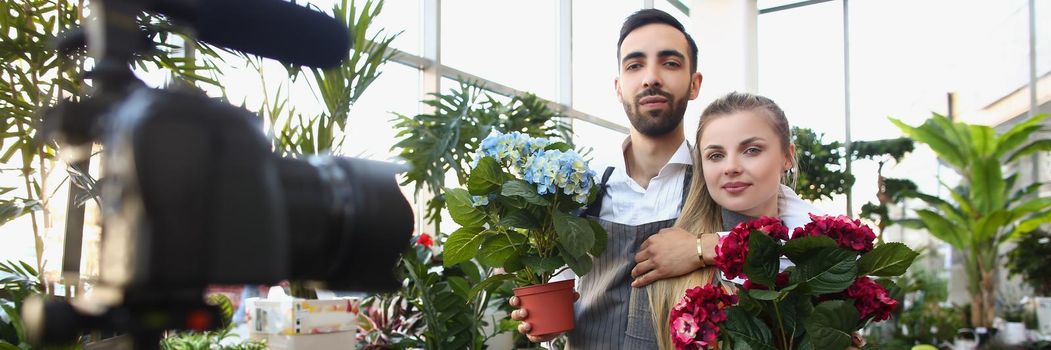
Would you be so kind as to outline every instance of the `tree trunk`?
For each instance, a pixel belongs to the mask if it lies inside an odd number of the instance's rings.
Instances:
[[[970,319],[973,327],[992,327],[995,316],[997,285],[997,270],[994,263],[989,266],[985,266],[979,262],[977,268],[971,271],[968,277],[970,281],[971,288],[970,293],[972,302]]]

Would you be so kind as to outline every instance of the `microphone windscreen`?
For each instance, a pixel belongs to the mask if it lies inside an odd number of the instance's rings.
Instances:
[[[347,56],[352,45],[352,37],[344,23],[325,14],[282,0],[198,0],[192,21],[199,40],[212,44],[281,61],[286,63],[321,68],[329,68],[339,65]]]

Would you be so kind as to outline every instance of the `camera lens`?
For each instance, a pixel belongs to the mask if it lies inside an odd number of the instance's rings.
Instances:
[[[362,159],[317,156],[304,159],[281,159],[279,163],[280,178],[284,191],[289,229],[290,279],[324,281],[328,289],[368,291],[394,291],[400,286],[393,269],[401,253],[409,243],[413,228],[413,214],[395,179],[398,168],[393,164]]]

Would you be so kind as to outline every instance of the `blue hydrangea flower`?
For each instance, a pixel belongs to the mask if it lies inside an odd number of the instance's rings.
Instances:
[[[595,174],[579,154],[571,150],[564,152],[557,150],[541,150],[528,159],[523,171],[523,180],[536,185],[538,194],[543,195],[557,192],[560,188],[563,194],[572,196],[574,201],[582,204],[586,203],[587,198],[593,183]]]
[[[584,204],[594,181],[595,174],[579,154],[574,151],[544,150],[553,143],[547,138],[536,138],[517,132],[506,134],[494,132],[481,142],[481,146],[471,166],[476,168],[478,160],[487,156],[495,159],[521,178],[537,187],[538,194],[542,195],[560,192],[566,195],[572,196],[573,200]],[[476,206],[485,204],[477,204],[479,200],[475,199]]]

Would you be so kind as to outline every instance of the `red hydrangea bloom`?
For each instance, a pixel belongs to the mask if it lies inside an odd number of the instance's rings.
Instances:
[[[715,263],[723,273],[725,278],[730,279],[743,277],[743,268],[748,252],[748,241],[752,230],[760,231],[775,239],[788,240],[788,228],[784,226],[780,219],[763,216],[752,221],[740,223],[732,229],[728,235],[722,238],[716,248]]]
[[[434,243],[432,238],[426,233],[421,233],[417,240],[417,244],[419,244],[427,248],[430,248],[433,244]]]
[[[726,321],[726,314],[725,309],[736,304],[738,300],[736,295],[726,293],[721,287],[714,285],[707,285],[688,289],[683,297],[670,312],[671,335],[675,349],[712,349],[717,347],[718,337],[720,329],[719,324]]]
[[[869,317],[873,317],[873,321],[877,322],[889,319],[898,302],[890,296],[888,291],[882,286],[871,280],[869,277],[861,276],[845,291],[845,297],[855,299],[855,306],[863,320]]]
[[[868,226],[861,224],[860,220],[853,220],[844,215],[836,216],[818,215],[810,214],[811,222],[802,227],[796,228],[793,233],[792,239],[811,236],[826,236],[831,238],[836,241],[838,246],[848,249],[863,253],[873,250],[873,242],[876,236]]]

